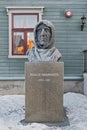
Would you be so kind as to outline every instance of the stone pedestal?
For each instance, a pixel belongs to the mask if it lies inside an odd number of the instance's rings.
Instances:
[[[63,97],[64,83],[63,79],[64,75],[64,66],[63,62],[38,62],[34,63],[30,62],[32,63],[25,63],[25,121],[28,122],[52,122],[63,121],[64,117],[63,104]]]
[[[86,95],[87,97],[87,73],[85,73],[83,74],[84,80],[84,95]]]

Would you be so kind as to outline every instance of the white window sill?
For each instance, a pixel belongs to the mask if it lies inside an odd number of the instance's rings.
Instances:
[[[25,58],[25,59],[29,57],[26,56],[18,55],[8,55],[8,58]]]

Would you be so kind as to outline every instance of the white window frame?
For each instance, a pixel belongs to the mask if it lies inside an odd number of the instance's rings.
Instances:
[[[42,20],[43,11],[44,7],[40,6],[40,7],[35,6],[37,7],[31,7],[33,6],[29,7],[31,6],[27,7],[22,6],[24,7],[6,7],[8,18],[9,22],[8,20],[9,26],[8,24],[9,30],[9,53],[8,58],[27,58],[27,56],[23,55],[25,56],[21,55],[12,55],[12,35],[11,31],[12,27],[12,20],[11,22],[12,14],[15,13],[38,13],[39,15],[39,21]]]

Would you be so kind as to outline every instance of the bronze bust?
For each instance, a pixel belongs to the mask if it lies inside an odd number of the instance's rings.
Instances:
[[[55,61],[55,62],[59,61],[60,57],[61,59],[61,54],[58,50],[54,45],[54,36],[55,28],[53,24],[49,21],[47,20],[42,20],[44,21],[40,21],[39,24],[38,22],[34,30],[34,35],[35,45],[32,49],[27,51],[28,58],[29,62],[34,62],[41,61],[39,62],[44,61],[50,61],[48,62]]]

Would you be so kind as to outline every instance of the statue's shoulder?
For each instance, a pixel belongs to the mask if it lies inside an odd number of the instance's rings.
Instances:
[[[35,51],[35,47],[31,48],[33,49],[27,50],[26,55],[28,55]]]

